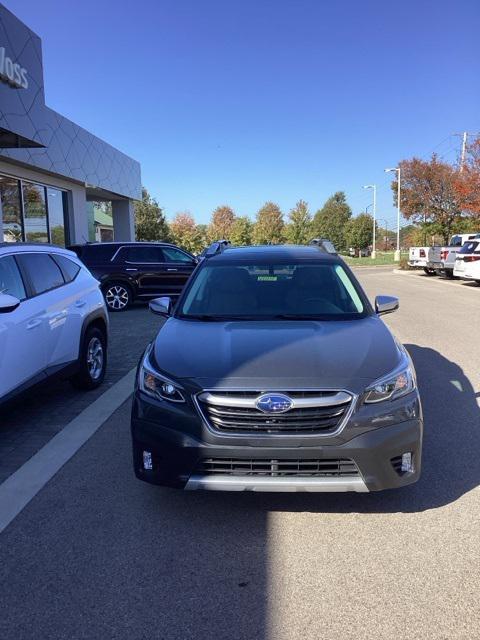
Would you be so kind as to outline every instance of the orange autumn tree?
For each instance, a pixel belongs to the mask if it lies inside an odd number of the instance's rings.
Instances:
[[[480,223],[480,137],[477,137],[467,148],[465,161],[458,174],[456,184],[457,193],[462,203],[462,209],[473,218],[472,223]]]
[[[450,164],[443,162],[434,154],[429,161],[416,158],[401,161],[398,165],[401,169],[401,197],[400,208],[403,215],[409,221],[420,226],[429,235],[436,234],[440,235],[446,244],[462,218],[462,202],[458,189],[458,172]],[[392,184],[395,206],[397,203],[397,183],[395,180]]]

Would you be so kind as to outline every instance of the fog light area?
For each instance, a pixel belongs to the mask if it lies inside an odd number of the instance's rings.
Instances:
[[[151,452],[147,451],[143,451],[143,466],[145,470],[152,470],[153,466],[152,461],[152,456]]]
[[[401,471],[405,473],[408,472],[414,472],[412,452],[407,452],[402,455],[401,467]]]

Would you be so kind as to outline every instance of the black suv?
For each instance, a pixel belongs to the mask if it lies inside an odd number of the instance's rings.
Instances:
[[[405,486],[420,478],[423,421],[414,368],[407,351],[394,337],[379,316],[398,309],[398,299],[378,295],[373,308],[349,267],[322,242],[317,246],[275,246],[232,248],[217,242],[206,253],[173,309],[168,297],[150,302],[151,310],[167,318],[140,361],[132,411],[133,458],[136,476],[148,482],[187,489],[276,491],[370,491]]]
[[[130,242],[112,242],[110,243],[90,243],[68,247],[73,250],[99,281],[108,307],[110,311],[125,311],[134,300],[148,300],[163,295],[177,297],[197,264],[197,258],[172,244],[164,243]]]

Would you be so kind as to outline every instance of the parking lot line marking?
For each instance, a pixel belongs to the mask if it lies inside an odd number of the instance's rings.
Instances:
[[[104,423],[132,394],[136,370],[135,367],[70,422],[40,450],[21,467],[0,485],[0,533],[6,528],[48,482],[63,466],[90,438]]]

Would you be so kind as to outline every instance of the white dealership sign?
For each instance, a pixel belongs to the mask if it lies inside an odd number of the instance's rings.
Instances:
[[[28,87],[27,70],[18,63],[14,62],[6,53],[5,47],[0,47],[0,79],[13,87],[27,89]]]

